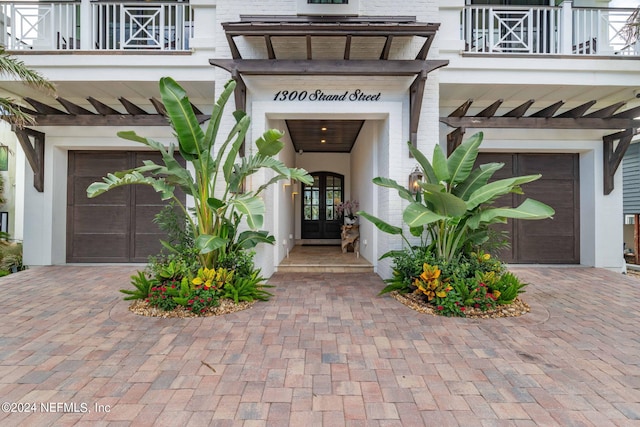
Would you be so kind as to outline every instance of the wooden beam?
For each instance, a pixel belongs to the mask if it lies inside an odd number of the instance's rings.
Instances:
[[[593,100],[586,103],[565,112],[555,117],[558,118],[579,118],[583,116],[597,101]]]
[[[23,128],[13,127],[13,129],[29,163],[34,174],[34,180],[33,184],[35,189],[39,192],[44,192],[44,154],[45,134],[28,128]],[[32,145],[31,138],[33,138],[33,143]]]
[[[427,56],[428,56],[428,52],[435,37],[435,35],[430,35],[425,38],[425,41],[422,47],[418,53],[415,59],[420,60],[426,60]]]
[[[379,59],[382,60],[388,60],[391,47],[393,39],[393,35],[388,35],[386,38],[384,47],[383,48]]]
[[[165,107],[163,103],[155,98],[153,96],[150,100],[155,109],[158,114],[163,116],[167,116],[167,112]]]
[[[410,118],[410,141],[414,147],[417,147],[417,136],[420,116],[426,80],[428,73],[424,72],[415,77],[410,87]]]
[[[122,113],[103,103],[92,97],[88,97],[87,100],[89,101],[99,114],[106,115],[121,115]]]
[[[447,156],[451,155],[456,148],[461,144],[465,133],[465,128],[457,128],[451,132],[447,136]]]
[[[34,117],[38,126],[117,126],[121,127],[152,126],[166,126],[168,123],[167,118],[158,114],[139,115],[123,114],[113,115],[73,116],[71,115],[64,116],[58,115],[38,115]],[[210,119],[210,115],[201,115],[195,114],[200,124]]]
[[[617,103],[601,109],[589,114],[584,116],[586,118],[607,118],[613,116],[614,113],[627,103],[623,101]],[[635,118],[633,117],[626,117],[629,118]]]
[[[226,36],[230,49],[232,56],[233,59],[241,59],[241,56],[234,39],[233,36],[228,33],[227,32]]]
[[[349,60],[350,58],[351,44],[352,40],[352,36],[347,34],[345,42],[344,60]]]
[[[535,113],[530,115],[529,117],[538,118],[550,118],[554,116],[554,115],[561,106],[566,102],[561,100]]]
[[[234,70],[243,75],[292,75],[363,76],[409,76],[431,71],[448,65],[449,60],[429,60],[425,61],[415,60],[389,60],[383,61],[375,60],[281,60],[241,59],[237,60],[229,59],[210,59],[210,64],[226,70],[233,74]]]
[[[264,35],[267,53],[269,59],[275,59],[275,52],[273,46],[272,39],[271,41],[271,36],[267,35]]]
[[[506,128],[537,129],[617,129],[637,128],[640,127],[640,120],[607,118],[602,119],[592,118],[545,118],[523,117],[519,118],[507,117],[466,117],[440,117],[440,122],[444,123],[453,128],[463,127],[468,128]]]
[[[61,97],[58,97],[57,100],[70,114],[77,115],[93,115],[96,114],[80,106],[65,99]]]
[[[535,101],[535,100],[531,99],[517,107],[503,115],[502,117],[506,117],[519,118],[523,117],[526,112]]]
[[[67,113],[31,98],[25,96],[24,100],[33,106],[39,114],[47,114],[49,115],[54,114],[67,115]]]
[[[127,112],[132,115],[147,115],[148,113],[144,110],[135,104],[123,97],[118,98],[118,99],[124,107]]]
[[[609,135],[603,137],[604,149],[603,163],[604,167],[603,186],[604,195],[610,194],[614,188],[614,176],[628,148],[635,133],[635,129],[629,127],[629,129]],[[615,141],[619,141],[617,145],[614,149]]]
[[[464,117],[469,109],[473,102],[473,99],[468,99],[466,102],[461,105],[448,116],[450,117]]]
[[[246,98],[247,90],[246,85],[241,75],[237,72],[232,72],[232,78],[236,83],[236,87],[234,90],[234,95],[236,107],[236,110],[246,111]],[[245,153],[245,143],[244,140],[239,150],[240,157],[244,157]]]
[[[496,112],[503,102],[503,99],[499,99],[489,106],[477,114],[476,113],[476,117],[490,117],[494,116]]]
[[[640,116],[640,106],[639,106],[632,108],[619,113],[611,117],[615,118],[635,118]]]

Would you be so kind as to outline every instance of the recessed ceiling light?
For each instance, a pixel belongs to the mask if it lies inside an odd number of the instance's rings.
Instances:
[[[321,129],[322,131],[326,131],[328,129],[326,127],[322,127]]]
[[[323,139],[320,141],[322,144],[326,143],[326,141],[327,140]]]

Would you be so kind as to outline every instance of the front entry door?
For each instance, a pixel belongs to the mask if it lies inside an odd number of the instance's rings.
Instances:
[[[340,239],[341,225],[341,219],[337,213],[337,207],[343,200],[343,190],[344,176],[338,174],[327,172],[318,172],[312,174],[314,180],[314,184],[308,186],[303,184],[302,211],[302,239]]]

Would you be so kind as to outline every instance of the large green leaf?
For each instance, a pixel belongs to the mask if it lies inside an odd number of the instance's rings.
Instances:
[[[509,193],[516,187],[522,184],[534,181],[540,178],[540,173],[535,175],[529,175],[498,180],[487,184],[479,188],[470,195],[468,200],[466,201],[468,210],[471,210],[483,203],[487,203],[502,195]]]
[[[402,228],[391,225],[380,219],[363,211],[358,211],[357,215],[368,220],[374,224],[377,228],[386,233],[394,235],[398,235],[402,234]]]
[[[436,144],[434,148],[433,157],[433,170],[437,179],[435,183],[446,182],[448,183],[450,179],[450,175],[447,163],[446,157],[440,145]]]
[[[276,129],[270,129],[263,133],[261,137],[257,139],[255,143],[259,153],[264,156],[274,156],[280,152],[284,147],[285,143],[280,140],[284,134],[280,131]]]
[[[437,184],[435,183],[439,183],[431,164],[425,156],[410,142],[407,142],[410,152],[412,155],[420,165],[425,175],[427,182]]]
[[[227,244],[228,240],[218,236],[214,236],[205,234],[201,234],[196,238],[195,243],[196,249],[198,249],[200,254],[205,254],[221,248]]]
[[[161,98],[177,136],[182,151],[191,154],[199,154],[206,151],[206,147],[202,147],[204,138],[204,134],[193,111],[193,109],[184,89],[170,77],[162,77],[159,82]]]
[[[493,208],[482,211],[479,219],[483,222],[487,222],[495,218],[509,218],[531,220],[536,220],[550,218],[555,214],[555,210],[551,207],[539,201],[527,198],[520,206],[513,208]]]
[[[405,210],[403,214],[403,218],[404,222],[408,224],[408,226],[412,228],[430,224],[434,222],[445,218],[445,217],[428,209],[423,205],[419,203],[415,202],[408,206]]]
[[[375,184],[382,187],[391,188],[397,190],[400,197],[410,202],[414,202],[415,199],[409,190],[399,184],[394,180],[389,178],[381,177],[376,177],[371,181]]]
[[[224,108],[230,97],[233,93],[236,86],[236,82],[230,79],[225,85],[223,90],[213,107],[211,118],[207,127],[204,139],[204,144],[207,150],[210,151],[212,146],[216,140]]]
[[[478,150],[483,138],[483,132],[478,132],[464,142],[453,151],[447,160],[447,164],[450,176],[449,183],[454,186],[464,181],[469,176],[473,169],[474,164],[478,155]]]
[[[465,200],[477,189],[487,184],[490,179],[496,171],[504,167],[504,163],[489,163],[481,165],[472,172],[463,182],[459,184],[453,189],[452,193],[464,200]]]
[[[155,191],[160,193],[162,200],[167,200],[173,197],[175,187],[169,184],[162,178],[157,178],[145,176],[136,170],[132,170],[106,174],[107,176],[103,178],[103,182],[93,182],[87,189],[87,198],[93,198],[111,189],[127,185],[135,184],[148,185],[153,187]]]
[[[267,231],[262,230],[258,231],[248,230],[241,233],[240,234],[237,239],[237,243],[241,248],[246,249],[251,249],[256,246],[260,243],[265,243],[273,245],[275,242],[275,236],[269,235]]]
[[[249,127],[250,121],[248,116],[243,116],[236,124],[230,135],[236,134],[236,136],[228,152],[223,168],[224,177],[226,182],[230,182],[233,169],[235,163],[240,149],[244,143],[245,137]],[[226,148],[227,144],[226,142],[220,149],[221,150],[219,158],[220,158]]]
[[[436,191],[438,192],[424,192],[423,197],[425,200],[431,203],[436,213],[446,217],[456,217],[464,215],[467,211],[466,203],[461,199],[449,193]]]
[[[264,220],[264,215],[266,210],[264,202],[261,198],[248,194],[241,194],[229,200],[229,204],[234,206],[237,210],[246,216],[248,226],[253,230],[261,228]]]

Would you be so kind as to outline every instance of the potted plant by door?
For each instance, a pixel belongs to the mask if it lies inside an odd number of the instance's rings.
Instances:
[[[337,210],[338,214],[344,218],[344,225],[352,225],[356,224],[358,219],[355,213],[359,208],[359,204],[357,200],[348,200],[341,203],[337,206]]]

